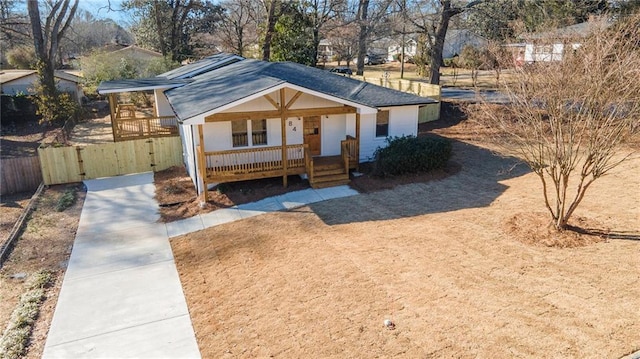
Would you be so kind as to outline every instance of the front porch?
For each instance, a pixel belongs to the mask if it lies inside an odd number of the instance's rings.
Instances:
[[[208,199],[208,185],[214,184],[272,177],[283,177],[286,187],[286,176],[306,174],[312,188],[321,188],[345,184],[349,183],[349,170],[358,168],[359,164],[358,139],[351,137],[341,141],[341,156],[312,156],[308,144],[301,144],[282,146],[273,146],[249,149],[218,151],[203,151],[201,146],[196,146],[200,176],[204,181],[203,191],[205,200]]]
[[[177,136],[179,135],[177,118],[173,115],[165,116],[158,115],[159,111],[154,100],[151,105],[144,107],[138,106],[133,103],[119,103],[117,94],[109,94],[110,111],[113,135],[114,142],[155,137]]]

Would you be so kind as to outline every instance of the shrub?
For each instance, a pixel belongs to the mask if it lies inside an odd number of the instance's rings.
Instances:
[[[55,207],[56,212],[61,212],[72,206],[75,203],[76,199],[76,193],[74,189],[67,189],[61,196],[58,201]]]
[[[374,174],[381,177],[399,175],[409,173],[425,172],[444,167],[451,156],[452,147],[450,141],[442,138],[428,137],[402,136],[402,137],[387,138],[387,147],[377,149],[374,154],[375,161],[374,170]]]

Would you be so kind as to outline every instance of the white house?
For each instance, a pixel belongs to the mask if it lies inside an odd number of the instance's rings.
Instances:
[[[421,106],[437,102],[432,99],[385,88],[298,64],[286,62],[266,62],[255,60],[240,60],[232,55],[217,55],[160,75],[154,84],[156,92],[165,98],[157,101],[159,114],[172,112],[179,119],[183,148],[184,162],[199,191],[205,194],[210,184],[266,177],[282,177],[285,184],[288,175],[305,174],[314,188],[349,182],[349,169],[358,167],[360,162],[369,161],[377,147],[385,145],[387,137],[417,134],[418,112]],[[144,88],[144,84],[135,80],[102,83],[97,91],[106,94]]]
[[[31,95],[35,94],[34,89],[39,80],[36,70],[2,70],[0,73],[0,90],[2,94],[9,95],[27,94]],[[80,104],[84,95],[81,85],[82,78],[64,71],[56,70],[54,74],[58,89],[63,92],[70,93]]]
[[[460,54],[465,46],[471,46],[477,48],[481,48],[487,46],[487,40],[484,38],[468,30],[460,29],[452,29],[447,32],[443,48],[443,58],[450,58]],[[405,40],[405,55],[407,58],[414,57],[417,53],[417,48],[418,42],[414,39],[418,37],[414,34],[413,36]],[[388,57],[389,61],[393,61],[395,56],[401,54],[402,50],[401,41],[391,42],[388,48]]]
[[[526,34],[519,36],[525,41],[524,56],[524,62],[529,64],[539,62],[562,61],[564,52],[575,50],[580,47],[582,39],[589,36],[599,29],[608,26],[608,22],[604,19],[592,19],[589,21],[560,28],[547,32]]]

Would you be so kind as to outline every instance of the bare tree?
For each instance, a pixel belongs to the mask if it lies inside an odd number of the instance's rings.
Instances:
[[[565,51],[562,61],[542,63],[525,67],[516,72],[510,86],[506,84],[504,89],[511,99],[506,116],[497,116],[494,110],[487,112],[510,144],[514,144],[519,154],[541,180],[544,203],[557,230],[567,229],[569,220],[574,213],[592,184],[626,159],[629,155],[619,153],[625,139],[637,133],[640,114],[640,38],[640,13],[634,17],[599,31],[581,44],[578,48]]]
[[[328,23],[335,18],[342,12],[346,10],[346,0],[310,0],[308,1],[300,2],[299,6],[302,13],[308,17],[311,24],[311,28],[313,37],[313,46],[312,53],[313,61],[312,66],[316,66],[318,55],[318,49],[321,38],[321,32]]]
[[[394,0],[382,0],[371,2],[368,0],[359,0],[358,3],[356,21],[359,27],[358,38],[357,70],[356,75],[363,75],[365,58],[367,51],[367,46],[371,35],[381,20],[385,19],[389,8],[393,1]]]
[[[265,8],[267,16],[266,23],[266,29],[265,33],[263,46],[262,50],[263,54],[263,61],[269,61],[271,57],[271,44],[274,32],[275,32],[275,27],[280,11],[281,4],[279,0],[263,0],[263,4]]]
[[[442,65],[442,56],[445,39],[451,19],[455,16],[460,14],[484,2],[484,0],[477,0],[466,2],[447,0],[411,0],[407,5],[408,9],[413,9],[408,17],[414,26],[418,28],[420,32],[424,33],[424,38],[429,42],[430,56],[429,64],[430,66],[430,77],[429,82],[432,84],[439,84],[440,80],[440,68]]]
[[[257,25],[260,12],[255,1],[251,0],[235,0],[233,1],[227,1],[221,4],[224,10],[218,34],[223,46],[232,52],[244,57],[247,48],[257,43],[258,37],[258,32]]]

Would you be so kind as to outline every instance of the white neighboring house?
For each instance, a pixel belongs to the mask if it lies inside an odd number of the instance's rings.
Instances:
[[[592,19],[586,22],[556,29],[549,32],[525,34],[520,36],[524,41],[524,62],[529,64],[539,62],[562,61],[564,52],[575,50],[581,46],[582,39],[586,38],[597,30],[608,26],[608,22],[604,19],[599,18],[597,19]]]
[[[487,44],[487,40],[483,37],[475,34],[469,30],[459,29],[450,29],[447,33],[443,47],[443,58],[450,58],[460,54],[465,46],[469,45],[478,48],[484,48]],[[407,58],[414,57],[417,53],[417,44],[415,33],[411,38],[405,40],[405,55]],[[400,41],[391,44],[388,49],[388,57],[389,61],[393,61],[395,55],[401,54],[402,49]]]
[[[151,82],[158,93],[163,95],[158,113],[171,110],[179,120],[183,149],[184,162],[200,193],[206,195],[208,187],[216,183],[270,177],[282,177],[285,184],[289,175],[306,174],[312,187],[322,187],[348,183],[350,169],[357,168],[360,162],[369,161],[378,147],[385,146],[387,136],[417,135],[418,113],[421,106],[438,102],[432,99],[390,89],[298,64],[286,62],[268,62],[240,59],[233,55],[220,54],[182,67],[159,76]],[[97,90],[102,94],[123,92],[145,89],[141,80],[103,82]],[[207,71],[195,71],[199,68]]]
[[[31,95],[35,94],[34,89],[39,80],[36,70],[2,70],[0,73],[0,90],[2,94],[9,95],[27,94]],[[61,70],[56,70],[54,76],[58,90],[65,92],[70,93],[75,100],[81,103],[84,96],[81,84],[83,78]]]

